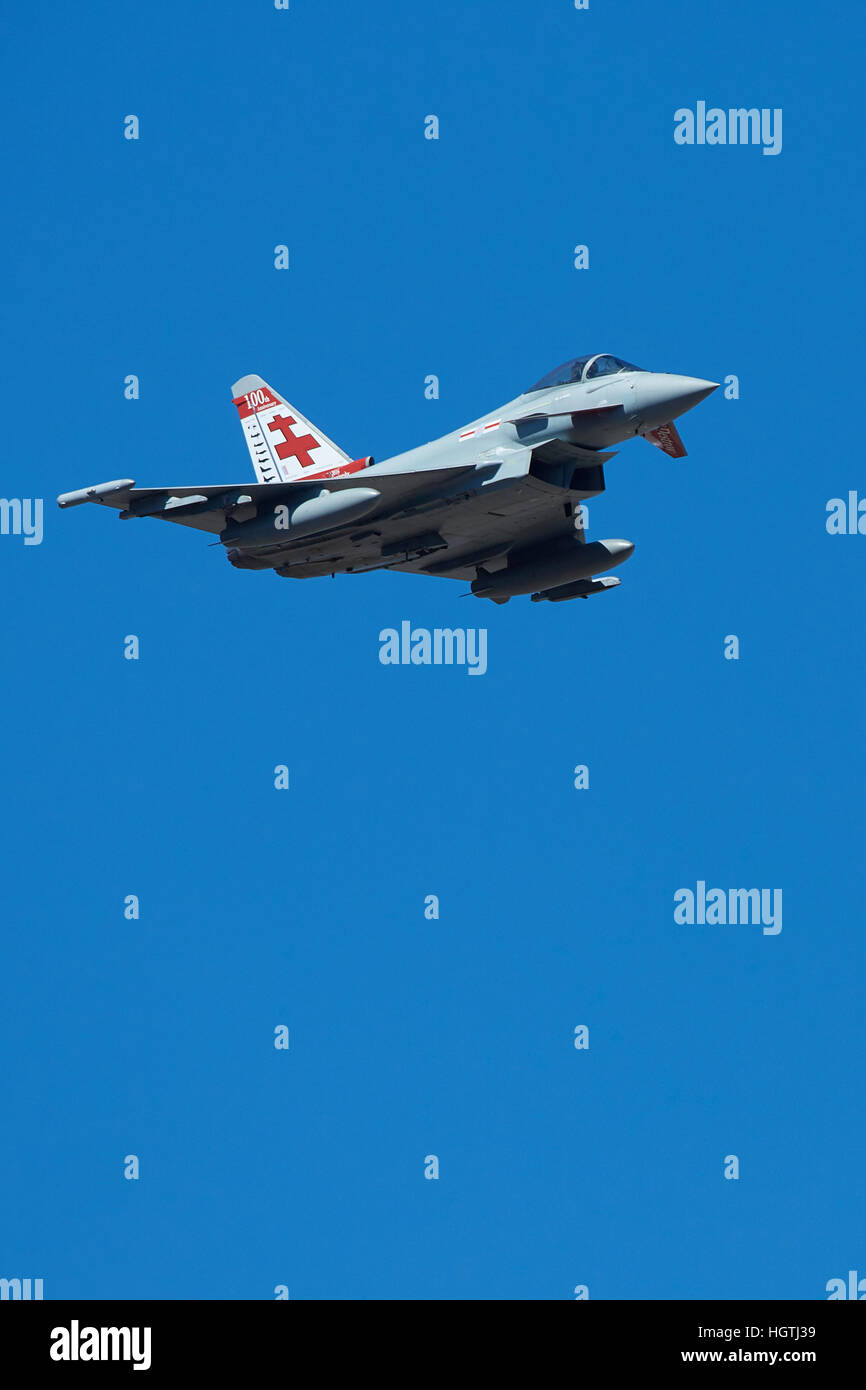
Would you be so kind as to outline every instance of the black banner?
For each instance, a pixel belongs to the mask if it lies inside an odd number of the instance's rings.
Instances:
[[[487,1376],[502,1361],[511,1372],[517,1356],[534,1359],[537,1368],[561,1351],[576,1372],[581,1364],[612,1373],[634,1370],[650,1373],[705,1365],[786,1367],[806,1365],[824,1376],[859,1365],[864,1325],[860,1311],[833,1301],[748,1302],[584,1301],[557,1308],[533,1303],[299,1302],[46,1301],[0,1303],[3,1367],[61,1376],[98,1374],[101,1369],[153,1377],[190,1372],[199,1384],[273,1364],[287,1372],[311,1365],[305,1354],[313,1355],[319,1374],[344,1364],[360,1375],[387,1366],[409,1373],[420,1355],[423,1371],[452,1371],[469,1358],[484,1357]],[[422,1339],[407,1354],[406,1334]]]

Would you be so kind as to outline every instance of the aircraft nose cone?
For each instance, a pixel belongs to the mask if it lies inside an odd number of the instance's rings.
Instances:
[[[671,376],[670,381],[673,394],[679,405],[680,411],[688,410],[711,394],[720,384],[698,378],[683,376]]]
[[[646,427],[655,427],[671,421],[695,406],[717,389],[718,384],[704,379],[667,373],[647,373],[645,379],[635,379],[635,413]]]

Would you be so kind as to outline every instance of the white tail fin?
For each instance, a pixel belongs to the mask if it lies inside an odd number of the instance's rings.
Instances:
[[[353,460],[282,397],[259,376],[252,373],[240,379],[232,387],[233,402],[237,408],[257,480],[263,483],[287,481],[303,476],[314,478],[358,471],[368,460]]]

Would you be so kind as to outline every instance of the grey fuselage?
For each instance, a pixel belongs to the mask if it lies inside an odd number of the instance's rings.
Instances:
[[[709,394],[715,383],[671,374],[629,370],[598,378],[527,391],[457,430],[356,473],[350,483],[356,489],[379,489],[381,498],[359,520],[304,536],[285,534],[247,548],[235,534],[225,538],[233,563],[243,568],[273,568],[287,578],[387,568],[472,580],[480,566],[496,569],[574,541],[574,505],[604,490],[603,466],[614,446],[669,422]]]

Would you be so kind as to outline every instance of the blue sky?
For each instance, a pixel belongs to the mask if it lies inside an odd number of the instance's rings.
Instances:
[[[21,6],[3,16],[5,497],[46,498],[44,543],[0,535],[6,664],[0,744],[5,785],[0,1276],[44,1277],[46,1297],[266,1298],[283,1283],[294,1298],[563,1299],[585,1284],[592,1298],[822,1298],[828,1279],[866,1268],[863,1089],[863,537],[826,534],[827,500],[864,487],[857,389],[863,373],[860,155],[862,8],[618,3],[348,4],[217,4]],[[352,454],[387,458],[494,408],[568,356],[605,349],[648,367],[739,382],[739,400],[716,394],[680,423],[690,458],[678,462],[634,440],[607,467],[607,492],[590,505],[590,533],[635,541],[619,591],[588,603],[495,605],[461,597],[466,585],[388,574],[295,583],[233,570],[205,535],[87,508],[60,514],[55,494],[106,478],[133,476],[140,485],[244,481],[251,475],[228,386],[258,371]],[[783,152],[675,145],[674,110],[697,103],[783,109]],[[489,671],[381,666],[378,633],[407,619],[418,627],[486,626]],[[698,882],[784,890],[784,930],[675,924],[673,893]],[[122,138],[126,114],[140,116],[140,141]],[[123,660],[125,635],[140,637],[141,660]],[[126,374],[140,376],[140,401],[123,399]],[[140,921],[124,920],[125,895],[140,896]],[[573,269],[574,245],[590,247],[590,269]],[[291,1028],[289,1052],[272,1047],[277,1024]],[[125,1155],[140,1157],[140,1180],[123,1179]],[[590,767],[590,789],[574,790],[574,765]],[[272,268],[279,243],[290,246],[291,270]],[[285,763],[291,790],[274,790],[273,767]],[[740,637],[740,660],[723,659],[726,635]],[[423,139],[427,114],[439,115],[440,140]],[[590,1027],[589,1051],[572,1047],[577,1024]],[[426,895],[439,895],[440,920],[424,920]],[[739,1180],[722,1178],[727,1154],[740,1158]],[[424,1180],[427,1154],[439,1156],[440,1180]],[[440,399],[424,399],[427,374],[439,375]]]

